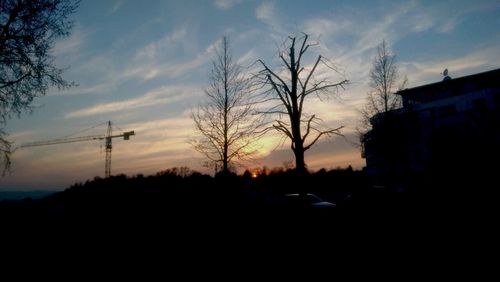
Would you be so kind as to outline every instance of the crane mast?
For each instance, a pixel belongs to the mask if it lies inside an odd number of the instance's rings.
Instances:
[[[131,131],[120,133],[122,134],[113,135],[112,128],[112,122],[108,121],[107,126],[108,124],[106,135],[94,135],[77,137],[65,138],[33,142],[21,144],[19,147],[20,148],[32,147],[59,144],[79,142],[97,140],[105,140],[105,178],[109,177],[111,174],[111,164],[112,142],[112,138],[122,137],[126,140],[129,140],[131,135],[135,135],[135,131]]]
[[[105,177],[108,178],[111,174],[111,162],[112,142],[112,132],[111,121],[108,121],[107,135],[105,139],[105,150],[106,154],[105,159]]]

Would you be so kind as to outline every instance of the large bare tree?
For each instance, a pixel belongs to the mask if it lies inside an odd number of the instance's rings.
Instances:
[[[305,111],[308,99],[315,96],[320,98],[334,95],[349,82],[345,79],[335,82],[329,79],[332,73],[339,73],[334,65],[327,59],[320,55],[309,65],[303,61],[308,50],[314,45],[308,42],[309,36],[305,34],[300,37],[290,37],[284,42],[285,50],[278,53],[281,61],[281,68],[273,70],[262,60],[258,60],[262,68],[258,74],[259,82],[266,89],[262,94],[261,100],[271,105],[262,113],[276,115],[273,123],[270,128],[278,131],[291,141],[291,148],[294,153],[296,169],[299,174],[307,172],[304,154],[310,148],[323,136],[340,135],[341,127],[331,128],[322,123],[322,120],[313,113],[309,113]],[[325,66],[328,72],[316,75],[319,65]],[[310,112],[315,109],[308,108]]]
[[[221,47],[217,49],[209,79],[211,84],[205,91],[208,100],[194,111],[192,115],[197,130],[202,136],[193,142],[194,148],[209,160],[210,165],[215,165],[217,171],[228,173],[237,160],[245,160],[255,152],[255,141],[258,136],[258,129],[260,122],[256,121],[252,112],[253,105],[250,100],[248,80],[244,75],[240,66],[233,61],[228,38],[223,36]]]
[[[56,39],[69,35],[73,23],[69,18],[80,2],[76,0],[1,0],[0,5],[0,129],[4,128],[11,115],[18,115],[27,110],[31,110],[33,98],[44,95],[51,86],[62,88],[72,85],[64,80],[61,75],[63,70],[55,66],[51,51]],[[6,139],[4,131],[0,130],[0,157],[1,165],[7,168],[9,163],[10,144]]]
[[[365,130],[370,128],[370,118],[376,114],[381,113],[386,113],[390,111],[401,107],[401,97],[395,93],[406,86],[407,82],[406,76],[402,79],[401,79],[397,62],[395,56],[387,45],[386,41],[384,40],[377,46],[377,53],[373,60],[372,67],[369,74],[371,91],[367,94],[367,102],[364,109],[362,111],[362,124]]]

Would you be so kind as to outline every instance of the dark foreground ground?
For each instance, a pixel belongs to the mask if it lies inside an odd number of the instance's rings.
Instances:
[[[64,191],[36,200],[6,201],[0,202],[0,219],[3,225],[41,226],[48,225],[93,229],[129,227],[168,229],[172,232],[235,230],[280,230],[284,228],[295,228],[312,231],[325,230],[341,230],[345,227],[378,228],[391,227],[417,229],[424,226],[430,228],[441,228],[451,225],[473,223],[488,217],[494,206],[491,195],[456,189],[444,189],[440,187],[422,187],[417,190],[404,190],[372,185],[361,171],[347,170],[321,171],[306,177],[297,177],[291,172],[282,172],[256,178],[245,176],[212,177],[195,173],[181,176],[178,171],[169,170],[150,177],[138,176],[134,177],[116,176],[106,179],[96,179],[72,186]],[[284,194],[305,192],[316,194],[324,200],[336,204],[336,208],[318,209],[308,205],[296,204],[291,205],[283,201]]]
[[[231,176],[215,178],[195,173],[184,177],[170,171],[147,177],[139,176],[134,177],[116,176],[106,179],[97,179],[73,186],[64,191],[38,200],[4,201],[0,203],[0,239],[4,257],[23,266],[27,260],[54,264],[54,260],[72,265],[81,260],[79,274],[92,270],[96,262],[107,269],[114,264],[119,274],[135,269],[137,263],[144,262],[167,276],[178,275],[188,277],[207,274],[199,271],[200,266],[215,265],[211,270],[227,273],[230,265],[243,267],[238,276],[267,268],[278,270],[277,265],[286,261],[285,273],[295,273],[295,265],[314,261],[314,273],[325,273],[330,277],[341,270],[331,260],[342,261],[361,271],[360,265],[378,263],[384,268],[394,269],[394,261],[407,266],[410,258],[427,263],[431,261],[442,270],[443,256],[461,259],[464,253],[472,251],[475,255],[466,257],[475,258],[480,253],[491,249],[491,242],[496,241],[495,197],[482,194],[456,191],[429,189],[403,191],[386,187],[373,186],[360,171],[336,170],[319,172],[304,178],[297,178],[290,171],[256,178]],[[300,192],[301,188],[337,205],[333,209],[316,209],[306,205],[287,205],[282,200],[284,194]],[[187,270],[177,269],[177,265],[188,266]],[[13,261],[11,254],[20,258]],[[241,258],[248,262],[241,265]]]

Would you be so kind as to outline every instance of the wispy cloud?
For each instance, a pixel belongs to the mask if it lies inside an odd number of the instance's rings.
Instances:
[[[450,4],[446,2],[435,1],[430,5],[426,5],[422,3],[412,2],[414,6],[411,11],[407,20],[411,24],[410,29],[417,32],[427,31],[431,30],[435,32],[444,33],[448,33],[454,31],[459,24],[470,15],[498,9],[498,1],[468,1],[454,2],[454,6],[450,8]]]
[[[82,58],[78,64],[73,66],[69,71],[76,74],[79,82],[83,78],[89,78],[93,81],[97,81],[104,80],[107,82],[114,80],[117,73],[116,66],[117,62],[108,52],[103,54],[93,54],[86,57]]]
[[[187,60],[175,63],[171,62],[160,63],[158,59],[145,62],[137,59],[138,63],[122,72],[122,76],[127,79],[135,77],[138,77],[145,81],[155,78],[159,76],[171,78],[177,78],[199,67],[204,64],[209,62],[217,47],[220,43],[220,39],[217,39],[206,47],[203,51],[193,56]],[[152,48],[147,48],[139,52],[139,56],[145,56],[153,59],[155,51],[144,51]],[[155,46],[163,45],[163,43],[155,43]],[[156,46],[152,49],[156,49]],[[168,39],[164,41],[171,40]]]
[[[378,22],[374,24],[370,27],[360,34],[360,37],[355,47],[358,53],[358,54],[375,47],[380,43],[382,39],[394,41],[396,34],[391,31],[391,27],[396,21],[399,14],[388,14]]]
[[[56,43],[52,51],[56,57],[66,54],[75,54],[79,52],[80,46],[84,43],[86,39],[90,32],[83,30],[82,26],[76,25],[71,34],[68,38],[64,38],[56,42]]]
[[[413,32],[417,32],[436,31],[442,33],[447,33],[452,31],[456,26],[459,23],[460,19],[464,14],[472,12],[472,11],[468,9],[458,10],[454,13],[450,15],[446,15],[449,13],[444,13],[437,8],[437,10],[432,10],[425,7],[415,7],[411,14],[409,14],[407,19],[406,19],[409,30]]]
[[[433,27],[435,24],[435,20],[431,14],[427,13],[421,13],[414,16],[413,16],[411,29],[416,32],[421,32],[426,31]]]
[[[257,19],[265,21],[270,20],[274,17],[275,11],[275,3],[270,1],[263,1],[256,9],[255,14],[257,18]]]
[[[88,116],[100,114],[120,111],[128,109],[132,109],[167,104],[182,100],[196,92],[200,92],[200,90],[194,87],[182,86],[165,86],[152,90],[141,96],[123,101],[112,102],[101,104],[71,112],[65,115],[65,118],[72,118]]]
[[[145,81],[150,80],[159,76],[166,77],[173,79],[183,75],[196,68],[208,62],[210,58],[200,54],[192,59],[178,63],[169,63],[159,64],[151,63],[143,65],[132,66],[132,67],[127,69],[120,75],[122,79],[139,78]]]
[[[314,18],[306,20],[302,25],[304,32],[308,34],[325,37],[334,37],[337,33],[348,30],[352,26],[352,22],[348,20],[337,20],[339,19],[334,20],[323,18]]]
[[[145,136],[149,139],[164,139],[167,137],[171,138],[180,137],[187,137],[193,132],[194,128],[194,121],[190,118],[188,110],[185,112],[180,115],[182,116],[142,122],[131,123],[126,125],[127,128],[132,128],[137,131],[141,132],[141,136]]]
[[[178,44],[184,42],[188,33],[186,25],[183,25],[176,28],[170,33],[166,35],[162,38],[145,46],[137,51],[136,56],[137,59],[142,60],[147,59],[152,60],[156,59],[158,53],[165,51],[166,48],[171,48],[173,44]]]
[[[118,11],[122,6],[124,1],[122,0],[118,0],[116,1],[115,1],[111,9],[111,13],[114,13]]]
[[[251,49],[239,57],[236,63],[241,66],[246,67],[250,66],[252,64],[258,59],[258,55],[255,50],[256,49]]]
[[[201,55],[197,55],[194,59],[186,61],[181,63],[175,64],[165,64],[160,67],[161,71],[161,73],[166,75],[168,77],[172,78],[176,78],[187,73],[192,70],[197,68],[202,65],[210,61],[210,56]]]
[[[184,166],[188,165],[196,169],[202,169],[200,165],[202,161],[201,157],[193,150],[188,142],[189,138],[193,134],[194,126],[187,110],[181,116],[142,122],[125,123],[118,125],[125,130],[135,130],[136,134],[128,142],[120,139],[115,139],[113,149],[113,165],[112,170],[113,174],[126,173],[130,174],[143,173],[150,174],[174,166]],[[36,147],[26,150],[19,150],[13,155],[15,164],[13,176],[2,179],[2,184],[11,182],[20,184],[29,182],[22,179],[24,175],[32,175],[30,181],[37,181],[38,185],[52,182],[50,189],[63,188],[73,182],[92,178],[96,175],[103,175],[103,168],[104,156],[99,148],[102,142],[98,141],[93,141],[52,146]],[[33,136],[38,134],[34,131],[21,131],[11,134],[17,144],[32,141]],[[52,181],[48,181],[56,169],[61,175],[56,184]]]
[[[438,31],[442,33],[446,33],[450,32],[454,30],[458,22],[458,19],[456,18],[452,18],[448,20],[442,25],[438,28]]]
[[[410,80],[411,86],[417,86],[421,84],[437,82],[442,78],[441,74],[445,68],[448,68],[451,77],[467,75],[477,72],[489,70],[498,67],[494,62],[500,62],[500,54],[497,48],[483,48],[485,49],[476,50],[457,58],[436,60],[425,62],[402,62],[405,69],[412,73]]]
[[[360,157],[361,155],[359,149],[352,145],[350,140],[357,139],[356,134],[350,133],[343,137],[335,137],[322,139],[306,153],[305,157],[308,169],[315,170],[325,168],[346,167],[347,165],[351,165],[355,168],[362,168],[365,164],[365,160]],[[294,157],[292,151],[288,149],[288,145],[270,152],[258,162],[258,163],[271,167],[282,166],[284,162],[293,161]]]
[[[14,148],[23,143],[33,141],[33,137],[38,135],[40,131],[36,130],[22,130],[24,131],[19,131],[9,134],[9,139],[13,141],[14,143]]]
[[[214,0],[214,3],[217,8],[223,10],[227,10],[233,7],[233,6],[242,2],[242,0]]]
[[[135,130],[136,134],[133,141],[127,144],[127,146],[121,146],[117,152],[123,159],[117,159],[117,162],[122,163],[122,167],[144,172],[156,172],[169,167],[181,165],[188,165],[198,170],[201,162],[201,157],[192,147],[188,141],[194,136],[194,124],[192,120],[189,116],[189,111],[185,111],[178,116],[162,119],[152,120],[144,122],[136,122],[123,125],[128,130]]]
[[[346,76],[351,82],[338,100],[308,99],[304,112],[321,117],[328,127],[346,126],[343,133],[351,137],[358,119],[356,109],[364,104],[364,98],[369,90],[368,75],[378,44],[385,38],[398,55],[402,74],[408,75],[411,87],[441,81],[443,68],[448,68],[453,78],[497,68],[500,61],[497,38],[491,30],[496,22],[495,13],[500,8],[495,0],[474,1],[458,0],[451,8],[448,2],[411,0],[402,2],[384,1],[384,5],[341,1],[324,1],[314,4],[298,1],[254,0],[211,0],[186,10],[183,3],[156,1],[140,7],[146,17],[133,17],[134,9],[124,9],[139,4],[117,0],[88,2],[85,10],[109,17],[89,17],[79,14],[71,36],[58,42],[54,49],[57,65],[62,67],[71,66],[64,74],[68,80],[75,80],[81,86],[60,92],[60,97],[42,97],[37,101],[48,106],[37,110],[36,122],[28,127],[29,119],[12,122],[11,139],[19,143],[66,135],[82,124],[91,123],[96,120],[110,119],[126,130],[135,130],[137,134],[129,141],[117,140],[113,150],[113,173],[152,173],[172,166],[189,165],[198,170],[203,158],[187,141],[196,133],[187,106],[197,103],[208,80],[209,64],[218,41],[211,41],[225,33],[231,35],[234,57],[238,63],[247,66],[260,57],[275,70],[279,70],[278,50],[287,36],[294,31],[299,37],[301,31],[311,34],[311,43],[317,41],[319,45],[310,48],[304,61],[307,68],[319,53],[345,69]],[[36,183],[31,185],[63,188],[72,183],[103,174],[104,154],[98,150],[102,142],[84,142],[15,152],[13,156],[18,183]],[[305,156],[310,169],[365,164],[357,149],[349,147],[338,138],[319,141]],[[289,142],[273,152],[280,140],[276,134],[262,138],[258,156],[266,156],[257,165],[275,166],[294,159]],[[212,20],[215,8],[220,13],[230,13],[234,21],[228,26],[227,21]],[[327,68],[319,67],[318,78],[330,78],[334,81],[341,78]],[[38,117],[48,117],[43,123],[51,126],[41,129]],[[54,171],[59,171],[59,186],[54,186]],[[107,94],[82,97],[70,96],[80,94]],[[434,48],[437,44],[449,44],[448,48]],[[59,119],[61,110],[67,119]],[[54,115],[46,112],[55,108]],[[34,126],[40,130],[29,131]],[[128,91],[124,97],[121,91]]]
[[[116,85],[111,82],[107,82],[109,83],[103,83],[92,86],[84,86],[80,85],[69,89],[62,92],[55,92],[47,94],[47,96],[67,96],[85,94],[106,94],[115,89]]]

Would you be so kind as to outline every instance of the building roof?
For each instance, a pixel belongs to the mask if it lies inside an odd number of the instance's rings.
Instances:
[[[461,95],[487,88],[495,88],[500,89],[500,68],[493,70],[466,76],[444,80],[439,82],[402,90],[396,93],[402,96],[406,100],[410,100],[420,102],[428,102],[454,96]]]

